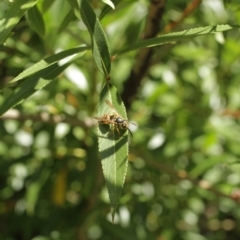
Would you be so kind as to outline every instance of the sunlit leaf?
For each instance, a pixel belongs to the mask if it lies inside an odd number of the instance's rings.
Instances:
[[[224,25],[208,26],[206,27],[194,28],[178,32],[171,33],[169,34],[163,35],[159,37],[152,38],[140,41],[124,49],[116,54],[116,56],[132,51],[142,48],[156,47],[157,46],[169,43],[173,43],[177,41],[185,40],[204,35],[220,32],[222,32],[238,28],[240,28],[240,26],[236,25],[230,25],[226,24]]]
[[[115,9],[114,3],[110,0],[101,0],[113,9]]]
[[[112,9],[109,5],[105,5],[103,8],[99,17],[99,19],[102,19],[108,12],[112,10]],[[114,0],[110,1],[114,4],[115,7],[119,2],[120,4],[120,0]]]
[[[11,80],[9,84],[11,84],[27,77],[46,68],[46,67],[50,66],[59,61],[72,55],[82,52],[82,54],[89,48],[86,46],[80,46],[78,47],[77,47],[60,52],[52,55],[38,62],[21,73],[18,76]]]
[[[68,61],[60,67],[58,63],[52,64],[51,65],[37,72],[24,81],[10,94],[5,101],[0,107],[0,116],[8,110],[19,103],[27,98],[37,91],[41,89],[51,82],[53,80],[72,63],[77,56],[76,57]]]
[[[14,2],[0,21],[0,44],[4,42],[10,34],[11,31],[16,25],[27,10],[35,5],[38,1],[39,0],[28,0],[30,1],[22,0],[17,0],[19,1],[14,1]]]
[[[102,165],[103,171],[107,186],[109,194],[110,201],[112,209],[112,217],[114,218],[115,211],[121,195],[126,174],[127,170],[128,160],[128,131],[120,130],[119,132],[115,129],[111,129],[110,125],[103,124],[99,124],[99,149]],[[100,98],[99,111],[98,110],[99,118],[105,114],[113,113],[113,111],[106,103],[106,99],[111,103],[119,114],[125,119],[127,119],[126,114],[125,108],[121,99],[115,87],[110,84],[106,84],[101,92]]]

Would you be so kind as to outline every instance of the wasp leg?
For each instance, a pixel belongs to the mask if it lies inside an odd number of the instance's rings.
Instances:
[[[118,126],[115,127],[118,133],[118,134],[120,138],[120,132]]]
[[[127,128],[127,129],[132,137],[133,139],[133,135],[129,128]]]
[[[110,127],[110,131],[107,136],[109,137],[107,138],[111,138],[113,136],[114,130],[114,125],[113,123]]]
[[[110,129],[110,133],[109,133],[108,137],[111,137],[114,133],[116,130],[118,134],[118,137],[120,137],[120,132],[118,126],[116,124],[112,124]]]

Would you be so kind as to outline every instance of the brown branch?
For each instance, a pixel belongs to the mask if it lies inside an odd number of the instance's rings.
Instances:
[[[189,176],[187,172],[183,170],[181,171],[177,171],[168,166],[165,165],[155,161],[147,160],[146,162],[147,164],[155,169],[157,169],[166,173],[170,175],[179,179],[184,179],[188,180],[194,184],[196,186],[211,192],[215,195],[219,197],[223,197],[231,199],[238,203],[240,203],[239,198],[240,200],[240,197],[236,197],[233,193],[230,193],[229,195],[217,190],[208,182],[204,180],[198,180],[193,178]]]
[[[192,2],[186,7],[181,16],[177,21],[173,22],[172,22],[165,27],[163,31],[166,33],[170,32],[175,28],[181,24],[185,18],[186,18],[199,6],[202,1],[203,0],[195,0]]]
[[[223,111],[218,114],[224,116],[229,116],[235,119],[240,119],[240,110],[236,110],[224,109]]]
[[[149,67],[151,58],[153,54],[153,52],[151,48],[147,48],[145,49],[141,49],[138,54],[136,59],[137,59],[136,63],[131,72],[130,75],[124,84],[124,90],[122,94],[122,98],[125,103],[127,109],[128,108],[129,108],[134,96],[135,96],[143,78]],[[157,35],[160,29],[160,24],[164,10],[165,0],[151,0],[151,3],[149,7],[149,11],[144,32],[143,35],[143,39],[151,38]]]
[[[122,98],[125,103],[127,109],[133,100],[134,96],[135,96],[144,76],[147,72],[149,68],[152,64],[151,62],[153,54],[153,48],[146,48],[140,50],[138,54],[136,59],[137,59],[136,63],[131,71],[130,75],[124,84],[124,89],[122,94]],[[165,0],[152,0],[149,9],[148,19],[147,20],[144,33],[143,35],[143,39],[151,38],[156,36],[160,29],[160,23],[164,12],[164,8]],[[189,16],[199,5],[203,0],[193,0],[185,9],[182,14],[180,18],[175,22],[169,24],[164,28],[164,32],[169,32],[181,24],[185,18]]]
[[[2,118],[3,120],[8,119],[12,119],[20,121],[32,120],[34,122],[42,122],[50,124],[56,124],[61,122],[68,123],[72,126],[80,126],[84,128],[89,128],[95,126],[96,126],[96,122],[93,119],[89,118],[82,121],[76,118],[73,118],[67,117],[64,115],[49,115],[51,114],[45,112],[43,113],[32,115],[28,115],[20,113],[18,110],[12,109],[10,110],[0,117],[0,121]]]
[[[240,204],[240,189],[233,189],[232,193],[226,194],[213,187],[210,182],[207,181],[202,179],[199,180],[189,176],[188,172],[184,170],[180,170],[178,171],[174,169],[169,165],[161,163],[158,161],[150,159],[149,155],[145,152],[141,150],[137,150],[139,151],[133,153],[133,155],[130,159],[130,162],[133,157],[134,156],[138,157],[141,156],[140,158],[144,159],[145,162],[147,166],[148,167],[156,170],[156,169],[160,171],[168,174],[174,178],[181,179],[179,180],[184,179],[188,180],[196,186],[207,191],[212,192],[215,196],[220,197],[228,198],[231,199],[237,203]]]

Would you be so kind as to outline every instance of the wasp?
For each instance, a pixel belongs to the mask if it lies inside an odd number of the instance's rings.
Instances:
[[[120,129],[127,130],[128,130],[132,137],[133,137],[133,135],[129,128],[129,122],[121,116],[113,106],[108,100],[105,100],[106,104],[109,106],[112,111],[112,113],[104,114],[103,116],[99,117],[93,117],[97,120],[99,124],[105,124],[112,125],[113,129],[114,130],[115,128],[120,136]],[[131,124],[133,124],[132,122]]]

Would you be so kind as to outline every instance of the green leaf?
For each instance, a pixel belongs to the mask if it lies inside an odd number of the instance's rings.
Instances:
[[[115,9],[114,3],[110,0],[102,0],[102,1],[113,9]]]
[[[116,54],[116,56],[132,51],[142,48],[154,47],[168,43],[173,43],[177,41],[184,40],[200,36],[214,33],[227,31],[236,28],[240,28],[240,26],[236,25],[230,25],[226,24],[224,25],[220,25],[203,27],[186,30],[179,32],[172,33],[160,36],[161,37],[152,38],[140,41],[121,51]]]
[[[110,8],[109,5],[105,5],[102,10],[100,16],[99,14],[99,19],[102,19],[108,12],[112,10],[111,6]],[[111,1],[114,5],[115,6],[121,1],[119,0],[113,0]]]
[[[107,80],[109,77],[111,66],[110,54],[108,45],[106,37],[103,29],[98,18],[97,17],[88,1],[89,0],[79,0],[80,2],[80,13],[83,21],[86,26],[87,27],[92,40],[92,48],[93,56],[97,66],[102,74],[104,75]]]
[[[127,170],[128,162],[128,131],[120,130],[119,134],[117,130],[110,129],[111,126],[104,124],[99,124],[98,131],[99,150],[102,164],[103,171],[107,186],[111,205],[112,219],[114,218],[115,211],[121,195],[126,174]],[[116,88],[110,84],[106,84],[102,90],[100,95],[99,114],[99,118],[105,114],[110,114],[114,111],[106,104],[105,100],[107,100],[111,103],[123,119],[127,119],[126,112],[125,108]]]
[[[37,91],[41,89],[51,82],[53,80],[72,63],[75,59],[76,58],[73,58],[61,66],[60,66],[56,63],[45,68],[37,72],[30,77],[19,85],[8,97],[5,101],[0,107],[0,116],[10,109],[11,108],[30,96]]]
[[[16,25],[27,10],[35,5],[38,1],[39,0],[18,0],[16,1],[15,1],[3,17],[1,21],[0,22],[0,44],[2,44],[7,38],[10,34],[11,31]]]
[[[201,164],[196,165],[189,173],[190,176],[194,178],[196,178],[200,176],[200,175],[205,173],[206,171],[212,167],[217,165],[217,164],[221,163],[221,157],[209,157],[206,159],[204,159],[208,161],[202,161]]]
[[[39,196],[41,190],[43,186],[49,178],[50,175],[51,177],[51,173],[49,169],[44,163],[39,170],[34,174],[35,176],[30,180],[28,184],[28,188],[26,190],[26,194],[25,199],[27,203],[27,207],[26,210],[30,215],[34,214],[34,212]]]
[[[57,33],[60,33],[65,30],[69,23],[75,19],[76,19],[76,17],[74,13],[74,10],[73,9],[69,9],[71,10],[67,13],[60,26],[58,29]]]
[[[35,92],[40,89],[47,85],[52,80],[48,79],[50,80],[42,79],[45,77],[53,71],[56,71],[59,67],[57,63],[54,63],[56,64],[50,66],[43,70],[38,72],[19,85],[11,94],[0,107],[0,116],[6,112],[8,110],[14,106],[18,104],[23,100],[27,98]]]
[[[9,84],[7,85],[11,85],[11,84],[27,77],[44,69],[65,58],[75,54],[80,53],[84,54],[85,50],[89,49],[88,48],[87,46],[81,46],[77,47],[60,52],[50,56],[38,62],[21,73],[18,76],[11,80]]]
[[[42,1],[42,9],[41,7],[42,11],[43,13],[44,11],[44,13],[49,10],[49,9],[52,5],[54,2],[55,1],[43,0]]]
[[[44,38],[45,32],[45,26],[43,18],[41,13],[37,7],[38,6],[34,6],[28,10],[27,15],[29,23],[33,30],[37,32],[42,38]]]

